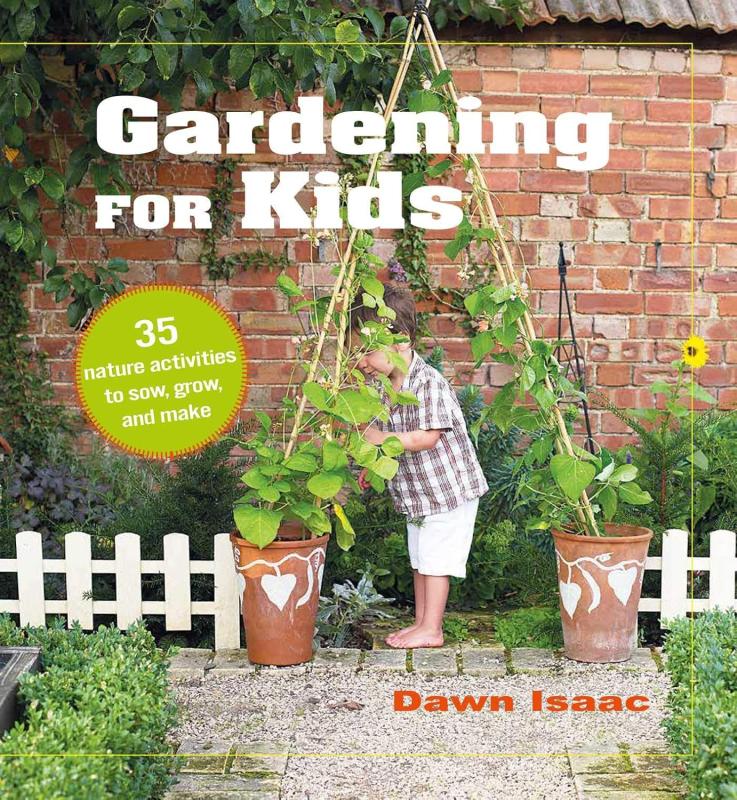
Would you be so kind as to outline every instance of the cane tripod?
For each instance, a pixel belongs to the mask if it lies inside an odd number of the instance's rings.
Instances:
[[[347,321],[357,260],[353,253],[358,229],[353,229],[350,233],[344,251],[339,254],[339,269],[305,380],[309,382],[314,379],[336,307],[342,308],[337,333],[335,374],[339,374],[347,333]],[[429,19],[425,0],[416,0],[408,25],[397,74],[386,102],[381,104],[385,123],[389,122],[394,111],[420,37],[423,38],[430,64],[422,63],[434,76],[448,72],[446,63]],[[497,217],[483,171],[477,156],[471,153],[468,157],[473,182],[472,197],[476,204],[476,211],[483,227],[493,229],[497,235],[489,243],[490,256],[501,286],[519,285],[510,251]],[[575,451],[562,412],[555,404],[551,409],[549,422],[556,432],[556,450],[574,457]],[[532,355],[532,344],[537,338],[532,318],[527,310],[516,320],[520,341],[527,354]],[[580,523],[592,534],[599,534],[598,528],[588,496],[583,492],[576,510]],[[298,439],[300,425],[307,403],[307,397],[302,393],[296,411],[292,430],[285,451],[285,459],[289,457]],[[366,186],[372,186],[384,154],[375,153],[369,164]],[[452,78],[439,88],[456,108],[459,98]],[[550,378],[546,376],[545,385],[550,392],[555,391]]]

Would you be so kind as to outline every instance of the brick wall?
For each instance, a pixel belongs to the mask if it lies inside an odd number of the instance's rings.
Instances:
[[[611,158],[606,168],[592,173],[574,173],[555,168],[555,155],[481,156],[499,209],[520,241],[517,258],[528,267],[533,303],[546,334],[554,334],[557,305],[557,241],[564,240],[573,263],[569,273],[577,333],[584,344],[590,381],[623,407],[650,404],[647,384],[666,374],[691,326],[690,118],[691,67],[687,49],[663,47],[489,46],[445,48],[460,90],[482,96],[484,110],[539,110],[551,120],[564,111],[612,111]],[[723,408],[737,403],[737,50],[696,52],[694,68],[694,243],[695,328],[710,343],[711,363],[698,373],[702,384],[718,395]],[[209,283],[198,260],[201,246],[197,234],[167,230],[149,238],[134,229],[102,237],[95,232],[93,216],[71,221],[64,235],[57,214],[45,211],[46,227],[64,262],[118,256],[130,259],[129,283],[178,282],[211,292],[239,320],[250,356],[250,408],[277,406],[290,372],[283,363],[295,354],[291,338],[298,331],[297,322],[286,313],[284,299],[273,290],[275,272],[251,271],[237,275],[226,285]],[[34,342],[49,354],[52,375],[59,397],[73,404],[72,360],[75,338],[67,329],[64,313],[36,284],[29,292]],[[208,155],[178,160],[163,151],[152,158],[137,158],[127,169],[138,191],[184,192],[188,188],[206,193],[215,172]],[[429,325],[452,363],[448,369],[459,384],[469,380],[486,388],[488,396],[506,379],[503,366],[484,366],[474,372],[467,340],[451,315],[434,314]],[[286,246],[295,279],[316,254],[298,231],[263,232],[261,245],[279,253]],[[428,233],[430,267],[442,285],[459,285],[457,272],[442,253],[449,232]],[[623,440],[624,428],[609,415],[593,414],[600,441],[615,445]],[[235,228],[232,238],[222,241],[222,253],[259,246],[252,233]],[[219,111],[254,107],[246,94],[218,95],[213,106]],[[390,232],[379,233],[376,250],[387,259],[394,249]],[[330,267],[318,262],[315,273],[323,286],[330,283]],[[265,149],[249,162],[280,162]],[[85,186],[77,196],[91,205],[95,190]],[[41,135],[33,143],[41,151],[50,143]],[[236,191],[233,208],[239,213],[243,196]],[[660,268],[656,268],[656,240],[661,241]]]

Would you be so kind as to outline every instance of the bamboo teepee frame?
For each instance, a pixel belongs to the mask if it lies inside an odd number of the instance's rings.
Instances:
[[[345,343],[348,312],[351,300],[351,287],[355,273],[356,261],[353,251],[358,230],[352,229],[344,250],[340,257],[340,266],[329,303],[312,356],[306,382],[314,380],[336,306],[342,302],[342,311],[336,351],[336,378],[339,373],[342,355]],[[427,13],[427,4],[422,0],[417,0],[409,21],[399,67],[383,112],[385,124],[389,122],[408,72],[419,38],[422,33],[436,75],[446,70],[447,66]],[[471,153],[470,157],[474,193],[483,226],[494,230],[497,236],[489,245],[497,275],[502,285],[513,285],[518,282],[511,255],[493,205],[484,174],[477,156]],[[557,429],[556,446],[559,452],[575,456],[573,445],[560,409],[556,404],[552,409],[553,423]],[[600,535],[588,495],[583,491],[576,510],[580,523],[593,534]],[[526,353],[532,354],[531,342],[537,338],[531,316],[527,310],[516,322]],[[285,459],[289,457],[296,443],[307,400],[303,392],[296,411],[292,429],[285,451]],[[384,157],[384,151],[372,155],[365,186],[371,186]],[[441,87],[452,102],[457,105],[458,94],[452,79]],[[554,386],[547,375],[544,383],[551,392]]]

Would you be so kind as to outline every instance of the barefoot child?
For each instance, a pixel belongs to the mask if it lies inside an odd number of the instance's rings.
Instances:
[[[388,422],[375,421],[362,432],[369,442],[378,445],[391,436],[397,436],[406,450],[399,458],[399,471],[387,485],[396,509],[407,516],[408,547],[414,578],[415,602],[415,624],[387,637],[386,643],[396,648],[439,647],[443,644],[442,624],[449,587],[449,576],[465,578],[467,560],[471,544],[479,498],[489,489],[467,432],[463,415],[455,393],[443,376],[423,360],[413,349],[416,333],[416,310],[412,292],[401,287],[386,285],[383,302],[397,314],[391,326],[394,332],[406,335],[411,341],[391,346],[406,363],[406,373],[393,364],[381,350],[369,352],[360,358],[356,367],[366,376],[381,374],[388,376],[395,390],[413,392],[420,404],[391,406]],[[377,319],[376,310],[357,304],[351,309],[351,324],[354,336],[368,321]],[[363,489],[368,487],[364,470],[358,478]]]

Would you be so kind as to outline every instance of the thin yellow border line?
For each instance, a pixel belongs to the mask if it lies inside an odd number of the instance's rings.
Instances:
[[[695,187],[694,121],[695,109],[694,86],[694,42],[504,42],[450,41],[442,40],[440,46],[467,45],[477,47],[524,46],[556,46],[560,47],[587,46],[614,48],[633,46],[664,47],[688,47],[690,52],[691,82],[691,114],[690,129],[691,165],[691,334],[695,329],[695,243],[694,239]],[[693,757],[695,753],[694,733],[695,729],[694,598],[694,497],[693,493],[695,468],[692,459],[691,470],[691,617],[690,621],[691,639],[691,753],[665,753],[657,754],[673,758],[679,757],[686,758]],[[289,757],[365,757],[369,758],[388,757],[568,757],[569,753],[561,754],[480,753],[476,754],[426,753],[323,753],[305,754],[289,753]],[[403,42],[284,42],[191,42],[186,46],[225,46],[242,45],[265,46],[403,46]],[[45,754],[31,753],[10,753],[0,757],[146,757],[171,758],[222,755],[218,754],[189,754],[167,753],[120,754],[60,753]],[[135,45],[141,42],[67,42],[28,42],[0,42],[4,45],[47,46],[76,46]],[[575,754],[591,757],[604,757],[613,755],[609,753]],[[691,434],[692,454],[694,445],[694,421],[691,413]],[[182,42],[158,42],[155,44],[182,46]],[[629,753],[635,756],[652,756],[652,753]],[[693,394],[691,400],[691,412],[694,410]],[[269,754],[259,754],[265,758]]]
[[[692,363],[690,368],[692,385],[690,402],[691,434],[691,472],[690,479],[691,501],[691,523],[690,538],[691,558],[690,583],[691,593],[690,638],[691,647],[690,694],[691,721],[690,738],[691,757],[695,756],[695,577],[695,499],[694,495],[695,483],[695,466],[693,457],[695,450],[695,402],[694,393],[695,369]],[[691,116],[690,125],[691,162],[691,227],[690,231],[691,245],[691,312],[690,329],[691,335],[695,335],[695,99],[695,55],[693,41],[690,50],[690,67]]]

